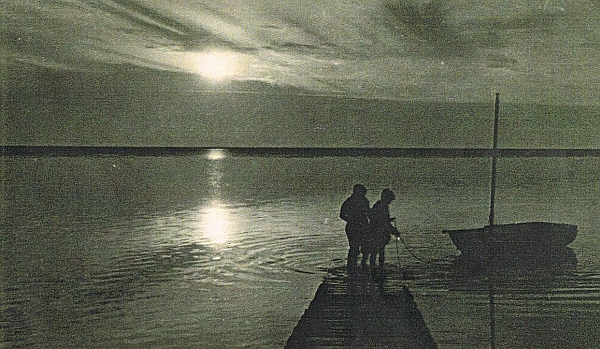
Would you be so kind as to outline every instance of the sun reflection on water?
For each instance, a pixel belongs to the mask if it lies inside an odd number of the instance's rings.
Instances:
[[[209,161],[210,172],[209,179],[210,196],[212,199],[204,204],[200,209],[199,220],[197,228],[201,236],[214,244],[223,244],[228,242],[231,237],[232,231],[235,227],[228,205],[224,204],[221,200],[221,188],[223,173],[221,160],[227,157],[227,150],[217,148],[208,150],[205,156]]]
[[[218,244],[222,244],[228,242],[229,235],[233,226],[229,212],[226,207],[226,206],[217,201],[213,201],[201,210],[200,227],[205,237],[213,243]]]
[[[225,149],[216,148],[214,149],[210,149],[206,155],[206,157],[210,160],[220,160],[225,158],[227,154]]]

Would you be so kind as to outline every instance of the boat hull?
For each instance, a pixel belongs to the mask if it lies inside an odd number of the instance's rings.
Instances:
[[[549,253],[555,250],[563,249],[577,237],[577,226],[570,224],[539,222],[526,222],[524,223],[502,224],[473,229],[453,230],[445,230],[454,244],[463,256],[484,259],[500,254],[508,254]]]

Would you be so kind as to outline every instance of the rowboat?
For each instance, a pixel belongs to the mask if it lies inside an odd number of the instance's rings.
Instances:
[[[460,250],[462,255],[481,260],[485,259],[492,255],[517,255],[536,254],[548,256],[563,249],[569,244],[574,241],[577,235],[577,226],[572,224],[541,222],[522,222],[518,223],[487,225],[481,228],[444,231],[450,236],[454,245]]]
[[[449,235],[453,243],[461,253],[464,258],[484,261],[497,256],[508,257],[519,255],[537,255],[548,257],[555,253],[562,252],[577,236],[577,226],[572,224],[544,222],[524,222],[505,224],[494,224],[494,211],[496,184],[497,148],[499,108],[499,94],[496,93],[495,110],[491,184],[490,197],[489,224],[483,227],[471,229],[447,230],[442,231]]]

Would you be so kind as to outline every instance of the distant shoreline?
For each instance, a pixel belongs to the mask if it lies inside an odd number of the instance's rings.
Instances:
[[[490,157],[494,154],[492,149],[478,148],[311,148],[289,147],[225,147],[221,148],[201,147],[132,147],[102,146],[1,146],[0,151],[0,156],[91,156],[112,155],[135,156],[165,156],[188,155],[199,155],[207,153],[212,149],[221,149],[234,156],[273,156],[296,157],[336,157],[349,156],[382,157],[438,157],[442,158],[475,157]],[[497,157],[600,157],[600,149],[497,149]]]

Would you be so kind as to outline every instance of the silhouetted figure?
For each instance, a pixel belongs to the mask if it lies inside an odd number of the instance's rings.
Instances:
[[[369,202],[366,196],[367,191],[364,185],[360,184],[356,184],[353,188],[353,192],[351,196],[345,200],[340,209],[340,218],[347,222],[345,229],[349,244],[349,249],[347,259],[347,268],[349,273],[355,272],[360,247],[367,233],[369,225],[369,221],[368,217],[369,211]]]
[[[391,240],[391,234],[398,236],[398,230],[390,223],[396,219],[390,217],[389,204],[395,199],[395,195],[391,190],[386,188],[381,192],[381,199],[374,204],[369,213],[370,228],[368,237],[363,247],[363,254],[362,265],[365,265],[368,258],[371,266],[375,266],[377,256],[379,256],[379,265],[382,271],[385,260],[385,247]]]

